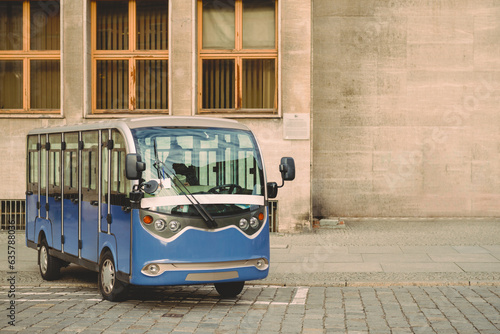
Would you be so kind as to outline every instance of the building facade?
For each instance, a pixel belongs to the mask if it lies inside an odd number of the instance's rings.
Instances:
[[[310,219],[310,123],[311,3],[302,1],[182,0],[134,0],[108,1],[92,0],[8,1],[0,0],[0,152],[4,162],[0,167],[2,205],[12,200],[23,200],[25,191],[25,170],[26,134],[31,128],[96,121],[104,119],[158,115],[227,117],[236,119],[250,127],[256,135],[263,150],[269,182],[281,180],[278,166],[282,156],[295,156],[297,171],[296,180],[279,191],[276,210],[279,230],[294,230],[308,226]],[[293,125],[303,121],[297,133]]]
[[[31,128],[118,118],[156,115],[225,117],[236,119],[253,129],[263,150],[269,181],[280,180],[278,166],[281,156],[294,156],[297,169],[296,179],[281,189],[277,199],[278,231],[300,231],[310,228],[313,217],[495,217],[500,215],[500,118],[497,106],[500,101],[500,4],[494,1],[450,0],[393,1],[335,0],[0,0],[0,154],[4,160],[0,167],[2,213],[8,201],[24,199],[26,135]]]

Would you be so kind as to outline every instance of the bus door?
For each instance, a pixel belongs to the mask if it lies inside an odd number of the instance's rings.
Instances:
[[[81,173],[81,189],[82,197],[80,213],[81,224],[80,228],[81,242],[81,257],[94,262],[98,262],[98,234],[99,208],[98,188],[99,150],[99,138],[98,131],[86,131],[81,133],[82,144],[80,144],[81,164],[80,163]]]
[[[47,199],[48,195],[47,182],[48,173],[47,162],[48,158],[47,157],[47,135],[42,134],[40,137],[40,155],[39,159],[40,165],[40,182],[39,191],[40,189],[39,196],[39,203],[38,205],[39,209],[39,213],[38,217],[43,219],[47,219]]]
[[[61,234],[62,236],[62,206],[61,177],[61,134],[50,134],[48,143],[46,145],[48,153],[48,195],[47,199],[48,217],[51,223],[52,231],[52,247],[58,250],[61,250],[62,242]]]
[[[63,252],[73,255],[78,256],[79,226],[79,189],[78,185],[79,165],[79,133],[65,133],[64,136],[63,165],[63,183],[64,187],[63,196],[63,229],[64,233],[63,238]]]
[[[28,137],[27,158],[27,181],[26,204],[26,233],[27,239],[34,242],[35,224],[36,217],[38,216],[38,209],[37,205],[39,193],[38,187],[39,183],[39,156],[40,154],[38,142],[38,135],[31,135]]]
[[[111,222],[111,208],[109,205],[110,197],[110,193],[108,190],[110,186],[110,181],[111,170],[109,167],[109,162],[111,159],[111,154],[114,144],[111,137],[111,130],[102,130],[101,133],[101,178],[101,206],[100,233],[107,233],[111,230],[109,229]]]
[[[111,131],[112,148],[109,155],[110,159],[108,168],[110,168],[108,194],[109,202],[110,224],[108,225],[109,233],[115,236],[117,244],[117,270],[126,273],[130,273],[131,235],[131,210],[129,198],[130,186],[130,181],[126,179],[125,169],[126,149],[125,141],[121,133],[116,130]]]

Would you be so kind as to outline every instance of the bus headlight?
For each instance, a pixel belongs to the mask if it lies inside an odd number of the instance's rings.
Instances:
[[[155,224],[155,229],[160,232],[164,230],[165,230],[166,226],[166,222],[164,221],[165,220],[159,219],[155,221],[154,226]]]
[[[170,221],[168,225],[169,229],[173,232],[177,232],[180,229],[181,225],[178,221],[173,220],[171,221]]]
[[[259,222],[257,218],[256,217],[252,217],[250,220],[250,224],[249,222],[251,228],[256,229],[258,228],[259,224]]]
[[[247,230],[249,226],[249,221],[244,218],[242,218],[239,222],[239,226],[243,231]]]

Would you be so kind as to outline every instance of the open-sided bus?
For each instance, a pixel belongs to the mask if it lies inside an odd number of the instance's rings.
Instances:
[[[74,263],[99,272],[98,283],[101,294],[106,300],[119,300],[125,298],[127,285],[172,285],[213,283],[221,296],[235,296],[241,292],[245,281],[265,278],[269,270],[269,229],[267,199],[276,196],[279,186],[274,182],[267,183],[262,156],[254,136],[247,127],[235,121],[195,117],[152,117],[139,119],[118,120],[79,125],[39,129],[28,132],[27,143],[26,246],[37,249],[41,276],[47,280],[57,279],[63,266]],[[283,180],[294,180],[295,168],[293,158],[283,158],[280,167]]]

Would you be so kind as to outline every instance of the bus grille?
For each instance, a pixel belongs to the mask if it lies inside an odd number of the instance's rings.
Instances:
[[[11,226],[9,222],[14,222],[15,228],[17,230],[25,230],[25,200],[0,200],[0,230],[7,230]]]
[[[269,215],[269,220],[270,232],[278,232],[278,201],[268,201]]]

